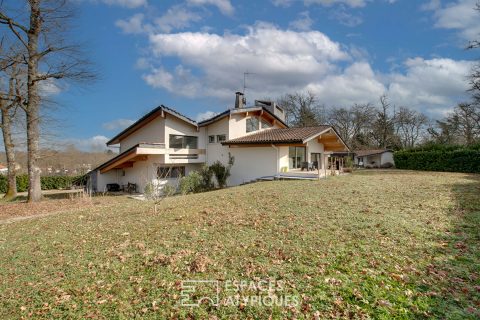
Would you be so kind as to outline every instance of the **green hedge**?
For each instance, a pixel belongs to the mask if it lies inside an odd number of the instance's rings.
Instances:
[[[471,147],[453,146],[443,146],[435,145],[422,148],[413,149],[395,152],[394,159],[396,168],[401,169],[432,171],[459,172],[472,173],[480,173],[480,145],[476,145]]]
[[[77,184],[82,182],[84,176],[42,176],[41,179],[41,186],[42,190],[65,189],[70,188],[73,184]],[[24,192],[28,190],[28,175],[18,175],[17,178],[17,192]],[[0,193],[5,193],[7,188],[7,177],[3,175],[0,175]]]

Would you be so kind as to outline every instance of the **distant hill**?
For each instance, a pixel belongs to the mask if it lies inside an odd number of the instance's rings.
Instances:
[[[42,157],[39,161],[40,167],[42,171],[42,175],[76,175],[83,174],[94,168],[117,155],[117,154],[109,150],[104,152],[89,152],[81,151],[72,146],[70,146],[63,150],[55,150],[43,149],[41,153]],[[27,173],[27,154],[23,151],[16,151],[16,158],[17,162],[20,166],[20,173]],[[6,165],[6,159],[5,152],[0,152],[0,164]]]

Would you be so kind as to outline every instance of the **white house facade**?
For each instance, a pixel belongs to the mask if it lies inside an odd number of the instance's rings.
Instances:
[[[357,166],[362,167],[371,167],[394,166],[394,162],[393,151],[389,149],[379,149],[375,150],[360,150],[355,152],[355,159],[354,161]]]
[[[120,154],[96,168],[90,174],[92,188],[97,191],[107,190],[107,185],[120,185],[135,184],[138,192],[142,192],[147,184],[152,183],[162,184],[199,169],[205,164],[209,165],[217,161],[227,164],[230,153],[235,159],[228,182],[230,186],[237,185],[262,177],[299,170],[308,163],[321,169],[325,166],[328,153],[339,151],[348,151],[348,148],[333,128],[329,126],[302,128],[288,128],[283,109],[271,101],[256,101],[254,106],[244,107],[243,93],[237,93],[235,107],[204,121],[196,122],[170,108],[163,106],[157,107],[107,142],[107,146],[120,145]]]

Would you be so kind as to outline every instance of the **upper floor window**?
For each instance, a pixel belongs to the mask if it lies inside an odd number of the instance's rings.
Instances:
[[[218,144],[219,142],[223,142],[226,141],[226,135],[224,134],[220,135],[217,135],[217,140]]]
[[[270,128],[272,127],[272,123],[271,125],[268,121],[265,120],[262,120],[261,123],[261,128],[264,129]]]
[[[210,135],[208,138],[208,142],[211,143],[215,143],[215,136],[214,135]]]
[[[258,118],[254,117],[253,117],[246,119],[246,131],[247,133],[252,132],[258,130],[259,130],[259,122]]]
[[[179,149],[198,149],[198,137],[194,136],[173,135],[169,135],[169,146],[170,148]]]

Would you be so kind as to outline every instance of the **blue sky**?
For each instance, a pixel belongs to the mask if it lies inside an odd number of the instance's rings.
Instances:
[[[234,103],[234,92],[243,88],[243,71],[253,72],[248,81],[247,98],[250,102],[259,98],[275,98],[286,93],[309,90],[318,96],[319,101],[327,105],[346,106],[356,103],[376,103],[381,94],[386,93],[394,105],[414,108],[434,118],[442,117],[459,101],[467,99],[465,92],[468,86],[466,76],[479,53],[463,50],[469,39],[480,38],[480,15],[473,10],[476,0],[435,1],[379,0],[282,0],[260,1],[210,0],[161,1],[147,0],[77,0],[78,10],[74,35],[84,46],[99,73],[99,81],[79,89],[72,86],[61,86],[54,96],[67,111],[62,113],[63,128],[60,139],[76,142],[83,149],[98,147],[128,124],[159,104],[165,104],[195,119],[223,111]]]

